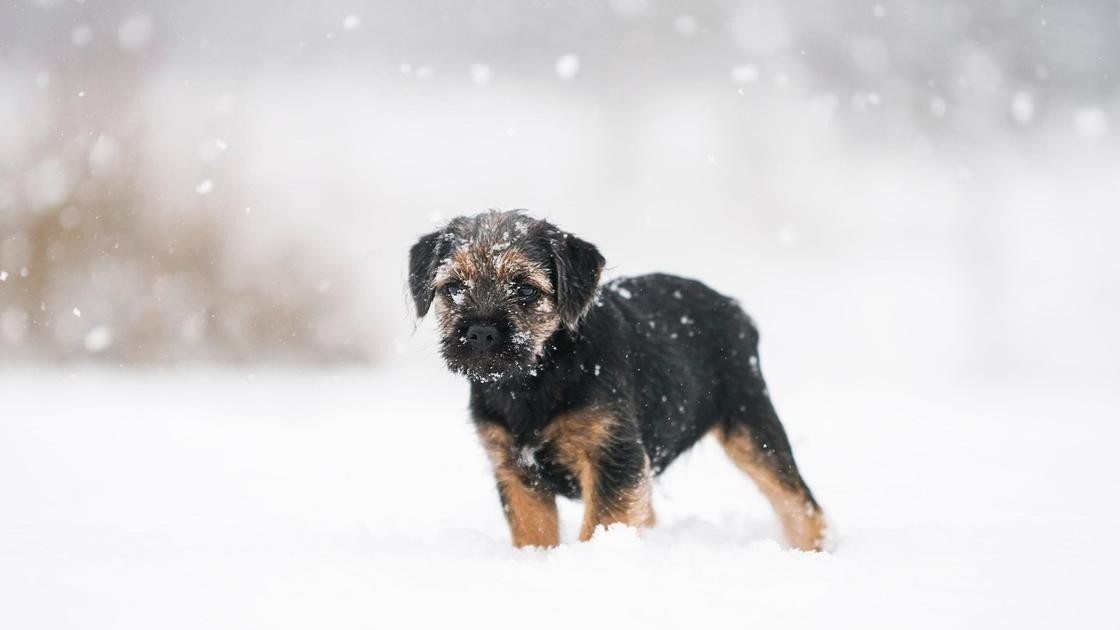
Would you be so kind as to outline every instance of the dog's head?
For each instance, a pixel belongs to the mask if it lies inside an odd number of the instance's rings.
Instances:
[[[474,216],[455,218],[443,229],[424,236],[410,249],[409,282],[418,317],[424,317],[434,302],[441,335],[442,354],[449,368],[479,382],[496,381],[533,373],[550,337],[563,328],[574,332],[594,301],[604,260],[594,245],[563,232],[551,224],[516,211],[504,212],[492,211]]]

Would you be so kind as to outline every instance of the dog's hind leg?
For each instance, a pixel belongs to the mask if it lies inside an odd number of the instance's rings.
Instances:
[[[764,388],[759,388],[749,394],[733,419],[725,420],[717,424],[713,432],[733,462],[754,481],[778,514],[788,541],[792,546],[808,551],[822,551],[827,532],[827,523],[823,513],[798,470],[788,439]]]

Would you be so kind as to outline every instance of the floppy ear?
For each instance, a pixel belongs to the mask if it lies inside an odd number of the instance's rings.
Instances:
[[[409,265],[409,286],[418,317],[422,317],[427,313],[434,298],[434,281],[437,270],[448,249],[448,243],[444,232],[433,232],[422,237],[410,250]]]
[[[556,282],[557,310],[563,324],[571,330],[575,330],[580,320],[590,308],[594,299],[605,260],[594,245],[573,236],[566,234],[551,242],[552,251],[556,272]]]

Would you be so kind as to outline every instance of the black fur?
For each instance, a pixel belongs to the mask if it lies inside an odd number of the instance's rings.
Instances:
[[[559,314],[565,326],[572,330],[576,329],[579,321],[592,305],[592,299],[596,294],[601,273],[605,260],[594,245],[568,234],[564,234],[557,238],[553,238],[550,242],[553,258],[554,278]]]
[[[569,471],[559,470],[551,463],[549,449],[537,441],[550,420],[564,413],[594,406],[609,408],[626,421],[618,442],[640,441],[656,474],[660,472],[718,423],[730,432],[747,431],[761,451],[774,459],[784,483],[809,494],[796,469],[789,442],[774,410],[758,364],[758,332],[750,319],[734,301],[697,282],[660,273],[619,280],[606,286],[577,331],[561,330],[551,339],[536,375],[497,383],[472,383],[471,409],[476,420],[501,424],[511,430],[518,444],[540,447],[541,483],[564,496],[577,497],[580,489]],[[628,459],[632,471],[640,456],[630,452]]]
[[[434,288],[431,284],[441,260],[445,256],[450,247],[445,232],[439,231],[424,235],[410,250],[409,279],[409,284],[418,317],[422,317],[428,312],[434,296]]]
[[[440,257],[439,244],[485,238],[485,232],[527,220],[531,225],[513,235],[511,243],[549,269],[554,282],[558,314],[563,324],[550,336],[529,370],[515,363],[527,361],[524,357],[512,359],[502,378],[472,380],[470,407],[475,422],[495,424],[509,431],[517,448],[532,455],[532,464],[521,471],[530,486],[569,497],[580,496],[577,475],[556,461],[554,445],[544,439],[545,430],[557,416],[589,409],[603,410],[616,419],[604,455],[599,459],[596,494],[607,498],[618,495],[641,479],[646,455],[655,475],[716,426],[728,434],[748,435],[761,460],[782,484],[816,504],[800,476],[785,433],[773,408],[758,362],[758,331],[736,302],[698,282],[660,273],[618,280],[597,289],[604,259],[593,245],[520,214],[499,217],[492,214],[456,219],[444,233],[429,234],[413,248],[410,277],[418,313],[426,312],[432,300],[430,277]],[[502,320],[500,311],[487,316]]]

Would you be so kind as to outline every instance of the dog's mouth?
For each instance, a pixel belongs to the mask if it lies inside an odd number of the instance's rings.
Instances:
[[[466,358],[445,356],[445,362],[450,370],[466,377],[472,381],[482,383],[494,383],[521,377],[537,375],[537,371],[534,362],[529,363],[518,360],[512,360],[491,356],[483,356]]]
[[[482,350],[473,345],[466,329],[444,338],[442,352],[446,365],[451,371],[462,375],[475,382],[484,383],[498,382],[519,377],[532,376],[537,373],[537,357],[532,348],[527,334],[502,330],[502,340],[491,347]]]

